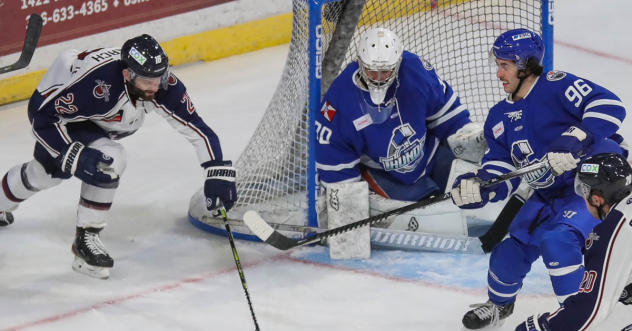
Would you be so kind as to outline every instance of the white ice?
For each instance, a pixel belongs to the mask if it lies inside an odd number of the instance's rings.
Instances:
[[[158,116],[152,115],[140,131],[123,141],[130,160],[101,239],[116,262],[109,280],[97,280],[73,272],[70,267],[73,258],[70,248],[74,235],[79,180],[72,179],[55,188],[40,193],[22,204],[15,213],[16,223],[0,230],[0,330],[255,330],[227,240],[195,229],[186,219],[189,198],[204,182],[193,148]],[[363,330],[460,330],[462,317],[469,304],[486,301],[487,257],[374,251],[373,259],[363,262],[330,262],[323,247],[297,249],[287,254],[263,244],[238,241],[237,246],[261,330]],[[179,67],[174,70],[188,88],[190,96],[201,115],[220,136],[226,158],[235,160],[253,132],[279,80],[286,56],[287,45],[222,60]],[[556,0],[555,5],[555,68],[574,73],[605,86],[620,96],[625,104],[632,104],[632,44],[630,39],[632,0]],[[26,114],[26,102],[0,107],[0,172],[5,173],[11,166],[31,159],[33,143]],[[536,262],[516,305],[516,310],[500,330],[511,330],[529,315],[553,310],[558,306],[541,262]],[[632,322],[632,310],[620,304],[601,330],[619,330]],[[632,142],[629,118],[622,127],[625,137]]]

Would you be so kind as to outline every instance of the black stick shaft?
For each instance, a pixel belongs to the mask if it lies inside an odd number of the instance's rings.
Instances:
[[[253,307],[250,297],[245,277],[239,258],[236,248],[234,238],[231,230],[229,225],[225,209],[221,208],[220,210],[222,215],[227,233],[228,238],[232,249],[233,255],[238,271],[241,281],[242,285],[249,307],[253,320],[255,327],[255,331],[260,331]]]

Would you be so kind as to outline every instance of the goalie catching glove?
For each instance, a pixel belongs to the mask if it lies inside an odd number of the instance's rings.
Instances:
[[[484,136],[483,127],[477,123],[468,123],[461,128],[454,134],[447,138],[448,143],[455,156],[460,159],[470,162],[476,163],[480,163],[488,146]]]
[[[236,185],[235,181],[236,177],[236,169],[232,165],[232,161],[209,161],[201,165],[205,168],[206,181],[204,187],[204,192],[206,199],[206,206],[208,211],[213,211],[223,205],[226,211],[230,210],[233,206],[237,199]]]
[[[489,201],[494,202],[502,200],[506,198],[510,192],[508,186],[504,184],[493,185],[488,187],[481,187],[479,183],[497,177],[484,169],[480,169],[476,171],[463,174],[456,179],[451,193],[454,204],[463,209],[474,209],[484,207]]]
[[[114,162],[113,158],[94,148],[87,147],[80,142],[77,141],[65,146],[56,160],[56,165],[69,177],[73,175],[87,184],[103,188],[114,188],[118,187],[119,177],[110,166]]]
[[[547,158],[553,175],[558,176],[562,175],[565,172],[575,169],[580,161],[580,157],[585,153],[588,147],[594,143],[594,139],[593,135],[575,126],[571,126],[569,129],[556,139],[549,145],[549,150],[547,154]]]

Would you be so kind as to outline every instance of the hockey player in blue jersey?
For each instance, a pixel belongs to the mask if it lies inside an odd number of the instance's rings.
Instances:
[[[335,184],[355,182],[365,179],[373,191],[389,199],[418,201],[445,188],[445,183],[437,183],[433,177],[439,145],[450,137],[476,141],[484,145],[481,126],[470,122],[469,112],[449,85],[439,77],[431,64],[419,56],[403,50],[401,42],[393,32],[383,28],[367,30],[360,38],[357,60],[346,67],[331,85],[324,98],[320,115],[316,119],[318,139],[316,150],[316,165],[320,181],[326,187]],[[480,150],[478,160],[474,154],[474,162],[480,161],[486,144]]]
[[[516,331],[583,331],[598,330],[600,325],[612,311],[618,302],[628,305],[632,303],[632,251],[629,246],[632,238],[632,168],[625,158],[617,154],[606,153],[587,158],[579,165],[575,181],[575,192],[586,201],[587,208],[594,217],[604,221],[595,227],[587,238],[584,250],[585,271],[578,293],[566,299],[563,306],[555,312],[530,317],[516,328]]]
[[[74,176],[81,180],[82,184],[77,214],[76,238],[72,246],[75,259],[72,266],[75,271],[99,278],[107,278],[113,262],[99,239],[99,234],[106,224],[106,218],[126,165],[126,155],[123,146],[115,141],[132,134],[142,126],[146,113],[155,112],[164,117],[172,127],[182,134],[193,144],[201,165],[205,170],[205,192],[207,209],[212,210],[218,208],[220,200],[228,210],[236,202],[235,171],[230,161],[224,160],[218,137],[198,115],[184,85],[170,70],[168,57],[156,40],[147,34],[127,40],[121,48],[101,48],[82,52],[70,50],[59,56],[38,85],[28,104],[28,115],[36,141],[33,160],[10,169],[3,178],[0,193],[0,225],[6,226],[13,222],[12,212],[22,202],[40,191],[53,187]]]
[[[452,195],[454,203],[462,208],[481,208],[488,203],[503,200],[520,185],[520,179],[482,189],[477,182],[538,162],[548,162],[549,168],[523,176],[523,180],[534,189],[534,193],[516,216],[509,230],[510,236],[495,247],[491,255],[488,276],[489,301],[464,314],[463,323],[467,329],[478,329],[495,324],[512,313],[516,297],[533,262],[541,255],[549,272],[554,291],[560,303],[577,291],[584,273],[581,249],[592,228],[599,223],[586,209],[583,199],[575,194],[573,188],[573,172],[581,158],[603,152],[628,153],[619,146],[623,139],[616,134],[625,116],[625,110],[619,98],[608,90],[590,81],[562,71],[553,71],[543,74],[542,62],[544,53],[543,41],[539,35],[526,29],[506,31],[497,38],[490,52],[490,60],[497,65],[497,75],[509,96],[491,109],[485,123],[484,130],[489,147],[482,161],[482,169],[461,176],[455,181]]]

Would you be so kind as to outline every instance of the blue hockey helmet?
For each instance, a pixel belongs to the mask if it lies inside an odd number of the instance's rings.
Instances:
[[[541,37],[536,33],[527,29],[520,28],[507,31],[501,34],[495,41],[489,55],[489,61],[490,65],[496,65],[496,59],[511,60],[515,62],[519,70],[525,69],[530,58],[534,58],[538,63],[542,64],[544,55],[544,43]]]
[[[121,59],[127,69],[131,71],[132,80],[137,76],[150,79],[155,78],[161,78],[161,85],[166,89],[167,84],[170,73],[168,57],[158,42],[154,38],[144,33],[143,35],[127,40],[123,45],[121,49]]]

